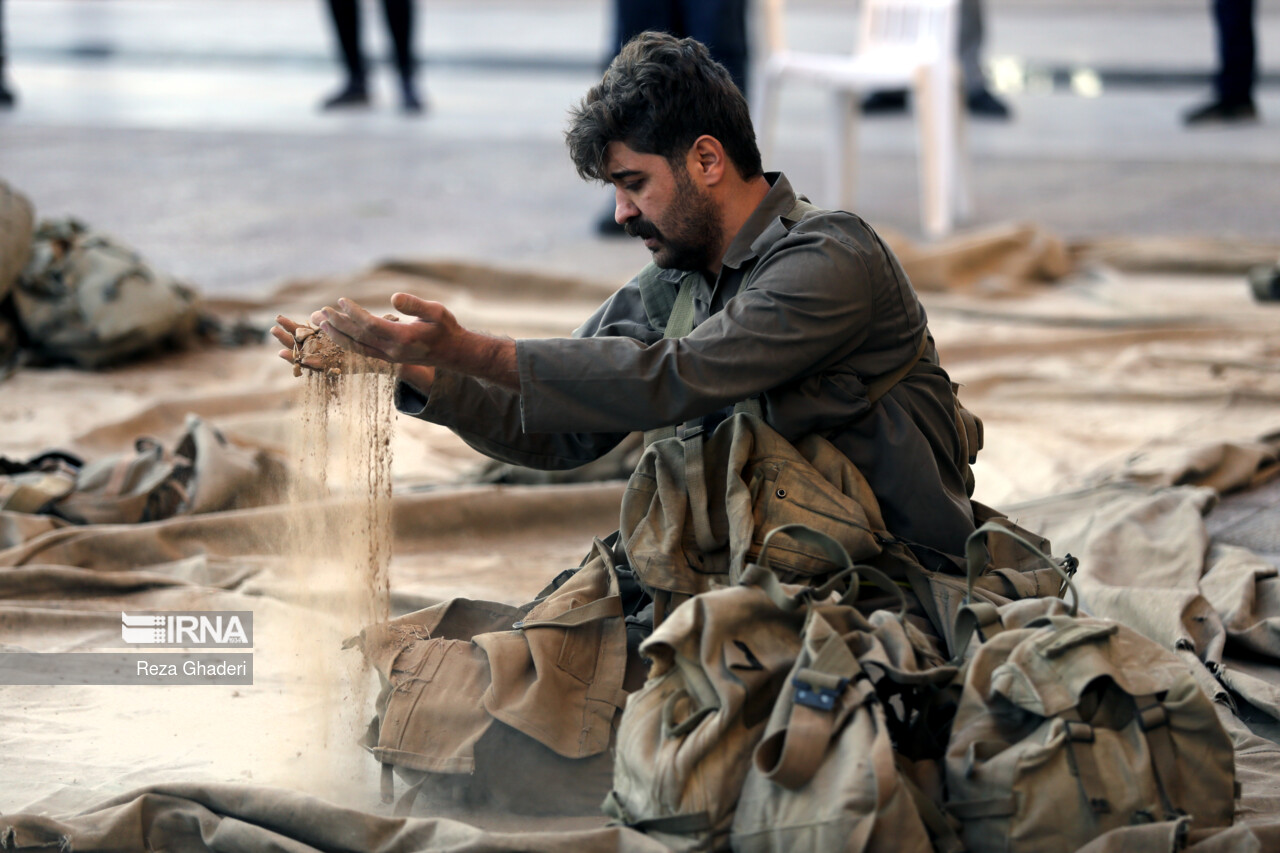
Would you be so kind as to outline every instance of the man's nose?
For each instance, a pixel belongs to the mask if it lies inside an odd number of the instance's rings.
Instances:
[[[620,189],[615,191],[615,220],[618,224],[622,225],[639,214],[639,210],[625,195]]]

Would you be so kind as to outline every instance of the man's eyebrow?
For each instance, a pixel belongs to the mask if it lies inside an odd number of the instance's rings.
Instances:
[[[614,181],[624,180],[631,177],[642,174],[639,170],[629,169],[622,169],[610,173],[609,178]]]

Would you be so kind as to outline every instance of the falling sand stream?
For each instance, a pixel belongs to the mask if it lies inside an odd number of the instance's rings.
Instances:
[[[347,354],[341,372],[304,370],[302,403],[291,443],[294,476],[290,487],[289,542],[285,571],[291,597],[327,626],[325,631],[301,622],[290,627],[286,648],[301,682],[298,700],[305,703],[311,743],[301,760],[312,785],[339,791],[366,778],[374,762],[357,745],[372,713],[372,673],[358,652],[318,638],[352,637],[369,624],[387,619],[389,610],[389,564],[391,553],[391,447],[393,376],[388,364]]]

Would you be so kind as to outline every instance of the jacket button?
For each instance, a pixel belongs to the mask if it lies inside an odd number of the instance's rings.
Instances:
[[[783,488],[777,488],[775,495],[780,499],[786,498],[787,494],[786,490]]]

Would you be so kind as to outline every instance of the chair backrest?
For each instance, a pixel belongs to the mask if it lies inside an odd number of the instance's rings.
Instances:
[[[876,50],[938,50],[954,52],[957,39],[956,28],[956,12],[959,0],[862,0],[856,53]]]
[[[913,50],[947,48],[956,44],[957,36],[957,16],[958,0],[860,0],[859,7],[859,21],[854,53],[877,49],[909,49]],[[781,53],[787,49],[785,30],[785,0],[765,0],[762,8],[765,39],[769,54]]]

